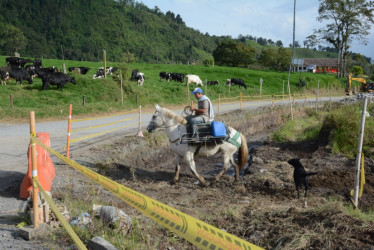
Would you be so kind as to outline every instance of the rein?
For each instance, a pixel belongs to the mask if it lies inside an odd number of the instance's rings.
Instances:
[[[163,126],[157,127],[160,128],[168,128],[180,125],[181,124],[171,124],[173,125]],[[171,143],[175,143],[179,141],[179,142],[181,141],[181,137],[179,137],[174,140],[170,140],[170,139],[169,137],[169,142]],[[162,114],[160,116],[164,124],[165,124],[165,119]],[[157,112],[157,116],[159,116],[159,112]]]

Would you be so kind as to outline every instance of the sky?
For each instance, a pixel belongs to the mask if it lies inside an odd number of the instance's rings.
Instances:
[[[293,30],[293,16],[294,0],[137,0],[152,9],[156,6],[164,13],[171,10],[175,15],[179,14],[187,26],[195,29],[205,34],[221,36],[222,35],[229,35],[236,39],[240,35],[249,35],[271,39],[274,41],[281,40],[284,46],[288,46],[292,42]],[[295,39],[302,46],[307,36],[313,34],[313,30],[324,27],[325,26],[317,21],[319,0],[297,0],[296,5],[296,25]],[[373,24],[370,33],[367,37],[368,43],[366,46],[359,42],[354,41],[351,47],[351,51],[370,57],[374,60],[374,26]],[[328,46],[326,44],[321,46]]]

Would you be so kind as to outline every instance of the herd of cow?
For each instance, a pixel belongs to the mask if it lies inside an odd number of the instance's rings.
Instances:
[[[186,75],[181,73],[177,73],[159,72],[160,82],[163,78],[169,82],[172,80],[182,82],[183,84],[185,77],[187,85],[194,83],[194,84],[203,86],[203,82],[198,75],[189,75],[191,74]],[[248,88],[247,87],[243,80],[238,78],[229,78],[231,79],[227,79],[226,84],[229,85],[239,85],[239,89],[242,85],[246,90]],[[213,80],[215,81],[207,81],[206,84],[209,85],[219,85],[219,81],[217,80]]]
[[[6,80],[14,79],[22,85],[23,80],[31,84],[33,83],[33,78],[38,77],[42,79],[42,89],[45,90],[51,85],[55,85],[62,91],[64,85],[70,82],[76,84],[75,78],[61,72],[55,67],[51,67],[43,68],[41,59],[34,59],[34,60],[16,57],[6,57],[6,66],[0,67],[0,76],[2,85],[6,85]],[[160,82],[163,78],[169,82],[173,80],[182,83],[186,80],[187,85],[192,84],[203,86],[203,82],[198,75],[177,73],[159,72]],[[105,75],[112,75],[119,69],[116,67],[106,67],[105,72],[103,66],[93,75],[93,79],[104,78]],[[145,74],[136,69],[132,71],[131,78],[132,81],[137,81],[138,86],[142,86],[145,80]],[[239,85],[239,89],[242,85],[246,90],[247,86],[242,79],[232,78],[226,81],[226,85]],[[68,67],[69,72],[75,72],[84,75],[91,69],[88,67]],[[206,85],[219,85],[218,79],[213,81],[207,81]]]
[[[33,78],[38,77],[42,79],[43,89],[45,89],[51,85],[56,85],[58,89],[62,90],[64,85],[69,82],[76,84],[75,78],[63,73],[58,71],[56,67],[52,67],[44,68],[40,59],[36,59],[32,60],[23,58],[13,57],[7,57],[6,62],[7,66],[0,67],[0,73],[2,85],[6,85],[6,80],[9,80],[11,78],[16,80],[16,84],[19,81],[22,87],[22,81],[26,81],[30,84],[34,83],[33,82]]]

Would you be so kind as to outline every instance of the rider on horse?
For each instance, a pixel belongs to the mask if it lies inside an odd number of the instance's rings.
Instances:
[[[214,117],[214,113],[212,104],[209,98],[205,95],[203,95],[203,90],[200,88],[195,88],[192,92],[195,96],[198,101],[198,106],[199,107],[195,108],[191,105],[191,112],[195,111],[195,115],[190,115],[186,117],[192,136],[190,137],[197,137],[197,124],[202,123],[210,123],[213,121]]]

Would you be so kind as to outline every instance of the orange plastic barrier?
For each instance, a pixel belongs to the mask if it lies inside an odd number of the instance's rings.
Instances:
[[[41,145],[36,144],[37,156],[37,173],[38,179],[40,183],[44,190],[49,191],[51,190],[53,180],[55,177],[55,169],[50,157],[49,152],[40,146]],[[32,172],[31,149],[31,145],[29,145],[27,154],[28,156],[28,171],[22,182],[20,189],[20,198],[26,199],[30,196],[30,192],[32,189]],[[41,132],[37,134],[36,138],[43,143],[49,147],[50,147],[50,138],[48,133]]]

